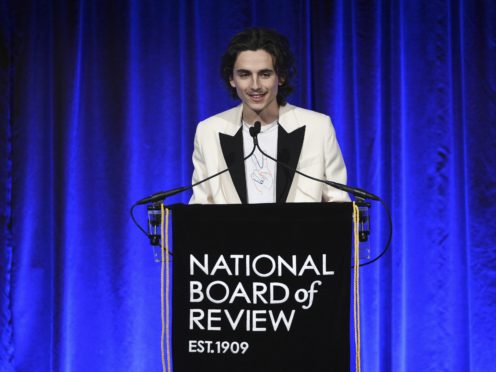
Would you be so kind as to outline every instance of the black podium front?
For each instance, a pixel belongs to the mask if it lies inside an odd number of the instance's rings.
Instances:
[[[219,372],[248,371],[320,372],[327,371],[349,371],[350,347],[349,331],[351,244],[353,207],[351,203],[331,203],[327,204],[281,204],[205,206],[195,205],[188,206],[178,205],[172,207],[173,254],[172,319],[172,359],[174,372],[214,371]]]

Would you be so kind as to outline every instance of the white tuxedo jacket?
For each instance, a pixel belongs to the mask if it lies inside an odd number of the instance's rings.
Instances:
[[[223,170],[229,166],[233,167],[230,171],[194,187],[190,203],[203,204],[226,204],[247,203],[247,195],[245,171],[243,160],[242,105],[241,105],[211,117],[199,123],[196,131],[193,158],[194,170],[192,182],[195,183]],[[330,118],[322,114],[287,104],[279,109],[279,127],[277,149],[277,159],[302,172],[314,177],[346,184],[347,176],[345,166]],[[350,201],[347,193],[296,174],[278,165],[276,175],[276,202],[297,202]]]

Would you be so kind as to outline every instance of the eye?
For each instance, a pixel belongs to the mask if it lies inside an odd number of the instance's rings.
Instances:
[[[262,73],[262,77],[266,78],[270,78],[272,76],[272,72],[270,71],[266,71]]]

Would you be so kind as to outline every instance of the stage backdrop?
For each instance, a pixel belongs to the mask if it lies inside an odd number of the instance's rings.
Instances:
[[[237,104],[227,93],[219,77],[219,60],[231,36],[247,26],[269,26],[287,35],[293,46],[298,65],[297,88],[289,102],[327,113],[332,117],[348,168],[350,182],[382,196],[392,209],[395,231],[391,251],[377,264],[364,268],[362,278],[363,371],[496,371],[496,248],[496,5],[494,1],[433,0],[417,1],[303,1],[179,1],[41,1],[0,1],[0,235],[0,330],[0,370],[5,371],[160,371],[159,266],[154,263],[148,242],[129,220],[128,206],[149,193],[190,183],[193,135],[197,121]],[[374,255],[384,243],[387,231],[383,212],[374,204],[371,246]],[[173,200],[187,202],[188,194]]]

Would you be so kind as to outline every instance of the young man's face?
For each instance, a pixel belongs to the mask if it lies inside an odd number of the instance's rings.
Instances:
[[[230,80],[231,86],[236,89],[237,94],[243,103],[245,110],[253,110],[258,116],[264,111],[269,111],[278,110],[277,98],[278,88],[281,82],[275,72],[273,64],[272,56],[264,50],[258,50],[254,51],[244,51],[239,54],[235,62],[233,70],[233,74]]]

